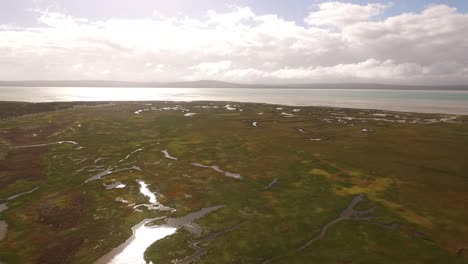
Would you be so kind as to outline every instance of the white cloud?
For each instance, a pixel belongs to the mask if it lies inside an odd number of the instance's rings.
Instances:
[[[388,81],[395,80],[403,80],[408,77],[417,78],[422,77],[430,69],[414,63],[406,63],[398,64],[391,60],[381,61],[374,59],[369,59],[361,62],[346,64],[340,64],[332,66],[300,67],[296,68],[289,68],[287,67],[272,71],[261,70],[252,68],[242,69],[234,69],[225,73],[224,76],[234,79],[240,78],[251,77],[274,79],[287,80],[314,81],[328,81],[326,80],[341,81],[358,80],[371,81],[375,79]]]
[[[382,13],[388,5],[377,3],[372,3],[365,5],[360,5],[348,3],[340,2],[325,2],[320,4],[319,5],[319,10],[311,13],[305,18],[305,22],[310,25],[319,26],[330,26],[328,25],[339,27],[347,26],[355,23],[367,21],[372,18]]]
[[[289,69],[281,69],[272,73],[272,75],[282,79],[308,79],[335,78],[341,80],[359,79],[372,81],[374,79],[388,80],[397,79],[402,79],[410,77],[418,77],[423,74],[424,68],[420,65],[413,63],[404,63],[398,64],[391,60],[380,61],[375,59],[369,59],[361,62],[348,64],[340,64],[326,67],[320,66],[316,67]]]
[[[227,78],[231,80],[259,79],[267,77],[268,73],[268,72],[252,68],[247,68],[245,69],[233,69],[228,71],[223,75]]]
[[[242,82],[339,82],[358,81],[412,83],[466,83],[468,79],[468,36],[468,15],[446,5],[429,6],[419,13],[407,13],[382,19],[379,15],[384,14],[387,5],[379,4],[360,5],[337,2],[330,2],[321,4],[305,18],[306,24],[302,25],[279,17],[275,14],[259,15],[248,7],[233,7],[229,12],[221,13],[210,10],[203,19],[157,16],[145,19],[111,19],[94,21],[54,12],[38,12],[38,26],[32,27],[15,27],[0,24],[0,79],[100,79],[162,81],[172,81],[184,79],[213,79]]]
[[[228,70],[231,66],[232,62],[228,60],[222,60],[224,61],[210,62],[202,62],[196,65],[189,67],[189,70],[191,70],[191,73],[187,76],[185,76],[184,80],[191,80],[210,79],[224,74],[226,70]]]
[[[212,62],[203,62],[193,66],[189,68],[198,72],[207,73],[205,74],[211,75],[219,73],[231,67],[232,62],[228,60],[222,60],[224,61]]]
[[[82,68],[84,66],[80,63],[76,64],[71,67],[75,70],[78,70]]]

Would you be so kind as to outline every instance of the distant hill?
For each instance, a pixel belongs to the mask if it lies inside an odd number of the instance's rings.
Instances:
[[[361,83],[320,83],[298,84],[249,84],[235,83],[212,80],[205,80],[181,82],[144,82],[122,81],[94,80],[31,80],[29,81],[0,81],[0,86],[7,87],[138,87],[147,88],[151,87],[156,88],[280,88],[303,89],[401,89],[450,90],[468,90],[468,85],[399,85],[383,84]]]

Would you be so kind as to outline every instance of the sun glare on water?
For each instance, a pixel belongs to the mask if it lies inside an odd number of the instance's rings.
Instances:
[[[139,226],[134,229],[134,234],[123,246],[123,250],[122,248],[118,248],[111,252],[110,251],[110,256],[105,256],[100,260],[95,263],[100,264],[130,264],[128,263],[137,264],[144,264],[148,263],[144,259],[144,253],[150,245],[157,241],[173,234],[176,232],[177,228],[175,228],[164,226],[146,226],[150,221],[143,221]]]
[[[76,101],[148,101],[152,100],[156,101],[167,100],[191,100],[195,99],[193,93],[188,98],[189,90],[182,88],[79,88],[75,87],[71,88],[65,87],[63,88],[58,88],[65,98],[59,98],[63,100]]]

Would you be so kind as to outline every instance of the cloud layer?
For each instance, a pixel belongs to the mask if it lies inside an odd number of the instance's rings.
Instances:
[[[91,79],[165,81],[211,79],[240,82],[294,83],[299,82],[370,82],[424,84],[459,84],[468,82],[468,16],[446,5],[429,6],[419,13],[406,13],[391,17],[381,18],[390,5],[376,4],[358,5],[340,2],[326,2],[319,5],[304,18],[304,25],[283,19],[274,14],[259,15],[247,7],[233,7],[227,14],[209,10],[203,19],[156,16],[151,18],[130,20],[114,19],[95,21],[54,12],[36,11],[38,24],[34,27],[16,27],[0,24],[0,80],[46,79]]]

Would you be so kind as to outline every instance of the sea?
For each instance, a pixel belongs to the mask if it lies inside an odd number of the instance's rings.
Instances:
[[[354,89],[308,89],[276,88],[272,89],[262,88],[123,88],[91,87],[0,87],[0,101],[47,102],[88,101],[215,101],[248,102],[301,106],[322,106],[348,108],[373,109],[409,112],[454,114],[459,115],[468,115],[468,91],[452,90],[408,90]]]

